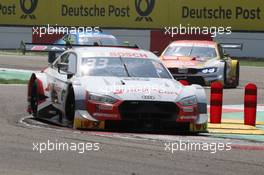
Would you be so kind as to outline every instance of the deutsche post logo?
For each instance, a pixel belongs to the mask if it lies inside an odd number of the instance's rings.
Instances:
[[[155,0],[139,0],[135,0],[135,4],[136,10],[139,15],[136,19],[136,21],[140,21],[139,22],[143,20],[144,19],[149,22],[152,22],[153,21],[151,17],[150,16],[150,15],[152,12],[155,6]],[[143,1],[147,4],[147,8],[142,9],[142,5]]]
[[[21,19],[25,19],[29,16],[30,19],[36,19],[36,16],[33,14],[32,14],[35,10],[37,6],[38,2],[38,0],[25,0],[20,0],[20,5],[22,10],[24,14],[21,17]],[[26,1],[29,1],[30,2],[30,6],[28,8],[27,5],[28,2]]]

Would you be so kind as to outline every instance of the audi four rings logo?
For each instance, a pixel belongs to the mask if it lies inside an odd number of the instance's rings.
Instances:
[[[155,97],[153,96],[148,95],[144,95],[143,97],[142,95],[142,99],[147,100],[155,100]]]
[[[36,19],[36,16],[33,14],[32,14],[35,10],[37,6],[38,2],[38,0],[20,0],[20,5],[22,10],[24,14],[21,17],[21,19],[25,19],[29,16],[30,19]],[[30,5],[28,8],[27,6],[30,1]]]
[[[152,22],[153,21],[151,17],[150,16],[150,15],[152,12],[155,6],[155,0],[139,0],[135,0],[135,4],[136,10],[139,15],[136,19],[136,21],[142,21],[144,19],[149,22]],[[147,8],[142,9],[142,3],[145,1],[146,5],[147,3]]]

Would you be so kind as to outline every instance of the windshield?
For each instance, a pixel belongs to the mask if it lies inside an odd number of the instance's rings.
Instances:
[[[88,45],[93,45],[94,43],[98,43],[100,45],[107,45],[105,46],[109,45],[108,46],[118,45],[118,43],[116,39],[115,38],[105,37],[91,37],[81,36],[83,37],[79,37],[79,44]]]
[[[82,76],[104,76],[125,77],[132,77],[153,78],[168,78],[170,79],[171,77],[167,70],[166,70],[162,64],[157,61],[148,59],[138,58],[111,58],[107,57],[109,58],[82,58],[82,62],[81,71]]]
[[[198,46],[171,46],[165,51],[164,55],[167,56],[184,56],[200,58],[213,58],[217,57],[217,55],[215,50],[216,49],[212,47]]]

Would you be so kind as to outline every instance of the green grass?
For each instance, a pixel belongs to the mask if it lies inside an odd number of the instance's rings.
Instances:
[[[0,55],[19,55],[23,56],[23,54],[21,50],[19,49],[16,49],[12,50],[0,50]],[[31,56],[48,56],[48,53],[42,52],[28,52],[24,55]]]
[[[249,66],[260,67],[264,67],[264,59],[262,60],[247,60],[249,59],[244,60],[240,59],[240,65],[243,66]]]
[[[0,84],[27,84],[28,82],[28,80],[24,80],[14,79],[8,80],[4,79],[0,79]]]

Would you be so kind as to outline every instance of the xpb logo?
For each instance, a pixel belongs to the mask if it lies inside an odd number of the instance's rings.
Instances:
[[[135,0],[135,4],[136,10],[139,15],[136,19],[136,21],[142,21],[144,19],[149,22],[152,22],[153,21],[151,17],[150,16],[150,15],[152,12],[155,6],[155,0]],[[144,2],[142,1],[145,1],[147,7],[146,8],[144,7],[145,8],[142,7]]]
[[[38,2],[38,0],[20,0],[20,5],[22,10],[24,14],[21,17],[21,19],[25,19],[29,16],[30,19],[36,19],[36,16],[33,14],[32,14],[35,10],[37,6]]]

